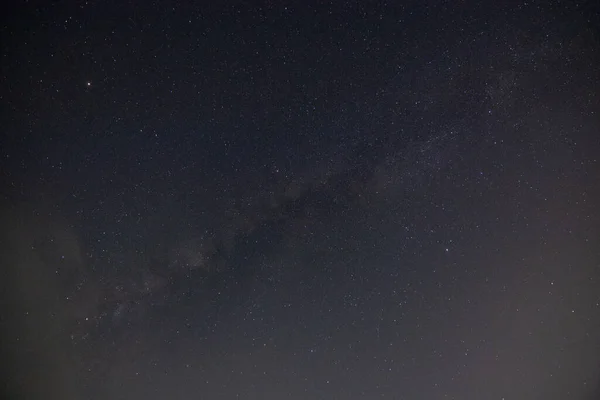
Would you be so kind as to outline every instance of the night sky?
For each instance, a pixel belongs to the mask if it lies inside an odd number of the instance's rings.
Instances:
[[[592,2],[416,1],[393,2],[167,2],[95,1],[15,2],[1,13],[0,187],[3,391],[12,399],[265,399],[323,399],[592,400],[600,398],[600,8]]]

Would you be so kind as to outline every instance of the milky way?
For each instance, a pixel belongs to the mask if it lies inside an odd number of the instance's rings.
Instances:
[[[338,399],[597,399],[600,326],[600,230],[599,105],[598,10],[589,4],[567,2],[496,4],[418,2],[402,4],[227,4],[138,4],[90,1],[84,4],[15,5],[2,24],[1,194],[2,331],[7,397],[37,399]]]

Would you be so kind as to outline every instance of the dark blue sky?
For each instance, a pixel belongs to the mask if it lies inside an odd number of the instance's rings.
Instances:
[[[591,399],[598,394],[600,339],[600,191],[599,12],[591,3],[555,2],[551,4],[419,1],[395,5],[382,2],[230,2],[225,6],[189,2],[18,2],[3,13],[1,79],[2,262],[7,324],[2,330],[3,349],[9,362],[7,393],[15,398],[106,399],[530,399]]]

